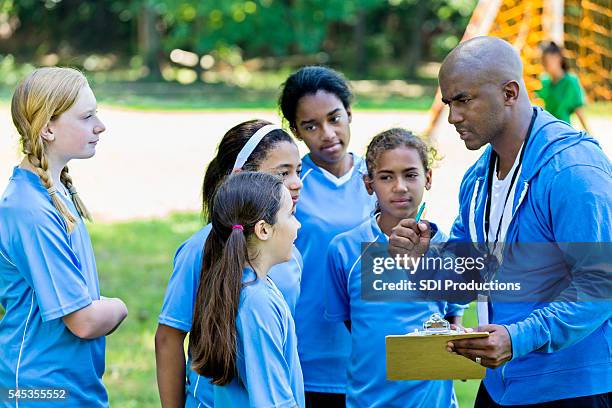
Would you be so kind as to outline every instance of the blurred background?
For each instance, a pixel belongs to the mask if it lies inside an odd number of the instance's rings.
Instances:
[[[325,64],[345,73],[355,94],[350,150],[361,155],[373,135],[392,126],[402,126],[428,137],[444,156],[435,169],[433,187],[426,197],[429,218],[448,231],[457,211],[457,194],[461,176],[480,153],[467,151],[452,127],[446,123],[446,114],[436,97],[438,68],[444,56],[464,38],[488,33],[509,40],[521,54],[525,67],[525,81],[535,103],[542,104],[533,92],[540,87],[542,43],[552,40],[564,45],[571,71],[579,77],[587,96],[586,112],[591,131],[609,156],[612,152],[611,29],[612,11],[609,0],[204,0],[0,0],[0,187],[2,191],[20,156],[19,140],[10,118],[10,99],[16,84],[34,68],[51,64],[81,68],[90,81],[99,103],[100,117],[107,127],[93,159],[69,164],[75,183],[97,221],[89,225],[98,264],[103,295],[123,297],[131,314],[118,332],[109,337],[105,380],[113,407],[159,407],[156,385],[153,338],[175,248],[202,225],[200,188],[204,171],[225,131],[239,122],[257,117],[279,123],[276,105],[280,85],[291,72],[306,64]],[[478,382],[457,382],[456,388],[462,406],[471,406]],[[466,315],[467,325],[476,324],[473,308]]]
[[[79,67],[96,83],[105,84],[97,89],[101,99],[131,105],[158,106],[157,96],[164,95],[164,106],[187,107],[273,107],[279,83],[295,68],[307,64],[325,64],[340,70],[353,80],[407,80],[415,86],[381,86],[385,99],[379,98],[378,104],[389,105],[388,94],[411,97],[411,102],[397,101],[400,107],[416,105],[423,110],[431,104],[438,62],[459,42],[477,1],[473,0],[430,1],[400,0],[325,0],[198,1],[166,0],[108,0],[90,1],[68,0],[2,0],[0,10],[0,84],[11,87],[33,66],[58,64]],[[355,91],[376,97],[368,84],[357,83]],[[197,100],[206,94],[206,101]],[[362,103],[369,105],[370,97]]]

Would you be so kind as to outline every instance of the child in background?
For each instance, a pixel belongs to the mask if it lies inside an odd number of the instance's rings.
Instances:
[[[344,322],[349,330],[352,341],[352,350],[348,368],[347,407],[434,407],[445,408],[457,406],[452,381],[387,381],[386,376],[385,351],[385,336],[403,334],[422,327],[422,323],[434,313],[439,313],[452,323],[460,324],[464,307],[443,302],[427,302],[369,301],[362,298],[361,270],[362,244],[373,242],[386,243],[392,230],[402,219],[415,218],[425,190],[430,190],[432,177],[430,150],[423,141],[404,129],[394,128],[376,135],[369,144],[366,155],[367,173],[363,178],[368,194],[375,194],[378,201],[378,212],[359,226],[334,238],[330,245],[327,258],[326,318],[334,322]],[[431,243],[444,243],[448,237],[431,222],[433,234]]]
[[[174,261],[174,269],[167,288],[156,334],[156,352],[158,384],[162,406],[181,406],[207,408],[213,407],[213,389],[210,379],[203,378],[191,369],[191,362],[185,363],[184,340],[191,327],[202,262],[204,244],[212,227],[209,223],[197,232],[178,248]],[[216,190],[224,178],[232,172],[244,170],[267,172],[281,177],[285,186],[290,190],[294,206],[298,201],[302,184],[300,180],[301,162],[296,144],[290,136],[278,126],[262,120],[251,120],[236,125],[224,135],[219,145],[217,154],[208,166],[203,184],[203,212],[210,215]],[[283,295],[293,313],[299,295],[302,270],[302,258],[294,246],[292,260],[272,267],[269,274]]]
[[[575,113],[584,129],[588,133],[590,133],[583,108],[585,104],[584,92],[577,76],[569,72],[568,64],[563,55],[562,49],[552,41],[542,50],[542,62],[546,75],[544,75],[541,81],[542,88],[535,93],[544,101],[545,109],[555,117],[570,124],[570,116]]]
[[[15,168],[0,202],[0,303],[6,312],[0,323],[0,389],[7,390],[9,400],[0,400],[1,406],[34,406],[42,400],[28,400],[28,390],[37,389],[54,390],[55,402],[63,407],[108,407],[108,396],[102,381],[105,365],[105,336],[113,332],[127,315],[127,308],[120,299],[100,297],[98,277],[91,241],[83,220],[91,218],[74,185],[67,166],[71,159],[87,159],[94,155],[99,138],[105,127],[97,115],[97,101],[85,78],[79,71],[69,68],[50,67],[36,70],[20,83],[12,97],[11,112],[14,124],[20,136],[24,157],[20,165]],[[17,391],[17,397],[11,399],[10,390]]]
[[[273,265],[287,262],[292,258],[293,245],[300,223],[294,218],[295,208],[290,193],[279,178],[265,173],[245,172],[229,176],[216,193],[211,213],[212,228],[205,244],[202,268],[189,344],[193,360],[192,367],[198,374],[211,378],[214,384],[214,406],[219,407],[304,407],[303,381],[297,350],[297,341],[293,319],[287,304],[273,282],[267,275]]]

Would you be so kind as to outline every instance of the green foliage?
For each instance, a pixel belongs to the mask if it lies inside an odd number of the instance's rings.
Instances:
[[[139,64],[148,68],[140,74],[159,72],[158,65],[167,80],[177,79],[177,74],[168,74],[168,69],[176,65],[169,60],[169,53],[176,48],[196,53],[198,57],[209,55],[214,58],[214,67],[189,66],[197,76],[203,71],[221,72],[236,69],[277,69],[282,65],[294,67],[306,63],[323,62],[361,77],[368,77],[368,72],[381,72],[377,65],[395,64],[402,76],[414,76],[416,64],[424,60],[439,59],[458,42],[477,0],[234,0],[212,1],[190,0],[20,0],[0,0],[0,28],[10,27],[8,38],[0,29],[0,53],[11,53],[19,60],[35,61],[36,65],[56,64],[71,65],[95,71],[123,68],[134,64],[133,55],[140,55]],[[286,57],[310,55],[316,58],[291,60]]]
[[[73,57],[76,53],[93,51],[99,53],[109,52],[118,48],[130,52],[129,41],[131,28],[121,22],[114,10],[123,10],[123,4],[130,2],[119,0],[85,1],[75,0],[21,0],[16,2],[5,2],[0,8],[7,15],[18,21],[15,31],[11,37],[1,43],[3,49],[8,50],[14,54],[32,54],[38,56],[50,53],[55,53],[65,58]]]
[[[0,85],[6,86],[12,88],[22,79],[30,73],[35,68],[29,64],[20,64],[16,62],[14,57],[10,54],[5,56],[0,55]]]
[[[422,31],[426,36],[435,38],[444,30],[446,36],[451,35],[460,36],[477,0],[437,0],[425,2],[394,0],[356,0],[352,1],[338,0],[227,0],[220,3],[182,0],[156,0],[157,8],[166,12],[162,15],[167,27],[168,40],[165,44],[167,50],[177,47],[185,48],[198,53],[214,52],[231,44],[240,48],[245,58],[267,55],[283,56],[293,53],[312,53],[320,51],[333,52],[352,47],[352,29],[358,21],[358,12],[367,16],[366,35],[376,38],[369,50],[395,48],[402,48],[408,40],[407,36],[416,30]],[[425,18],[414,19],[416,14]],[[387,51],[381,56],[390,56]]]

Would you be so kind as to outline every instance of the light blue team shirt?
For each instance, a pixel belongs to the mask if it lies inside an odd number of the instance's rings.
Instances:
[[[193,314],[200,277],[204,244],[212,228],[212,224],[208,224],[193,235],[178,248],[174,260],[174,269],[168,284],[161,312],[158,319],[159,323],[186,332],[191,331]],[[302,272],[302,259],[298,250],[294,246],[291,261],[273,266],[268,275],[272,278],[284,297],[293,314],[300,292],[300,283]],[[191,369],[191,359],[187,363],[186,406],[199,408],[213,407],[213,387],[207,378],[200,376]]]
[[[226,386],[214,386],[214,403],[216,407],[269,407],[282,408],[305,407],[303,379],[297,349],[297,341],[293,318],[287,305],[278,289],[270,278],[258,279],[252,269],[245,268],[243,276],[244,285],[240,295],[240,302],[236,319],[237,337],[237,376]]]
[[[422,323],[434,313],[439,313],[444,316],[459,316],[463,314],[464,306],[448,304],[444,301],[428,302],[367,301],[362,298],[361,266],[362,244],[371,242],[388,243],[388,238],[381,230],[374,216],[352,230],[339,235],[331,242],[327,258],[328,278],[326,282],[326,318],[335,322],[351,321],[352,351],[348,368],[348,379],[346,401],[348,407],[402,407],[445,408],[457,406],[452,380],[422,381],[390,381],[386,380],[385,335],[400,335],[422,328]],[[445,242],[446,237],[441,231],[437,231],[431,240],[433,244]],[[431,229],[438,230],[433,223]]]
[[[5,310],[5,315],[0,322],[0,388],[22,388],[67,389],[67,400],[56,403],[64,407],[108,407],[108,397],[102,379],[105,366],[105,336],[89,340],[77,338],[64,324],[62,317],[85,307],[100,298],[96,265],[89,235],[83,222],[79,219],[73,232],[68,235],[64,220],[52,204],[50,196],[35,173],[16,167],[0,202],[0,303]],[[46,403],[21,400],[18,407],[40,407]],[[73,214],[78,217],[78,213],[70,199],[58,193]],[[1,400],[0,407],[16,407],[15,400]]]
[[[298,338],[298,349],[303,372],[306,391],[330,393],[344,393],[346,386],[346,372],[350,350],[350,336],[343,324],[324,320],[324,307],[323,284],[325,280],[325,258],[330,240],[338,234],[350,230],[368,218],[375,207],[375,199],[367,193],[362,178],[367,171],[364,160],[353,155],[354,166],[347,175],[337,178],[315,165],[308,154],[302,158],[303,170],[303,185],[296,211],[296,217],[302,225],[295,244],[304,258],[304,273],[302,278],[301,293],[296,309],[295,319]]]

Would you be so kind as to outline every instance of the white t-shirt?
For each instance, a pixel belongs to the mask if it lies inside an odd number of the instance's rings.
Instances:
[[[491,196],[489,199],[491,203],[491,207],[489,220],[488,241],[491,246],[495,241],[497,235],[498,227],[502,229],[499,234],[498,243],[495,247],[494,254],[500,261],[503,245],[498,244],[504,242],[505,238],[512,216],[514,199],[518,177],[518,173],[507,200],[505,200],[508,193],[514,172],[520,173],[521,169],[516,170],[519,163],[522,150],[524,146],[522,145],[516,157],[512,167],[504,179],[500,180],[497,176],[497,160],[492,180]],[[478,325],[489,324],[488,300],[486,296],[479,295],[477,305]],[[503,218],[501,224],[499,223],[503,212]]]
[[[512,216],[514,199],[518,177],[518,173],[507,200],[505,207],[504,206],[505,201],[512,180],[512,176],[516,170],[520,160],[521,152],[524,146],[521,146],[514,163],[512,167],[504,179],[500,180],[497,176],[497,162],[493,177],[490,200],[491,204],[491,208],[489,221],[488,242],[494,244],[499,226],[501,230],[499,233],[498,242],[504,242],[505,238]],[[517,172],[520,173],[520,167]],[[500,218],[502,221],[500,227]],[[503,212],[503,219],[501,218]]]
[[[522,145],[508,174],[501,180],[497,178],[497,168],[498,160],[495,164],[491,189],[491,197],[488,198],[491,200],[491,211],[489,214],[489,229],[487,237],[492,250],[498,228],[502,228],[499,234],[498,243],[495,247],[493,254],[501,261],[501,257],[503,245],[499,245],[506,240],[506,234],[512,218],[512,210],[518,177],[518,173],[515,179],[506,203],[506,197],[512,181],[512,176],[515,171],[521,172],[520,167],[517,171],[523,147]],[[489,324],[489,313],[487,296],[478,295],[477,309],[479,325]],[[503,212],[504,218],[502,219],[502,214]]]

